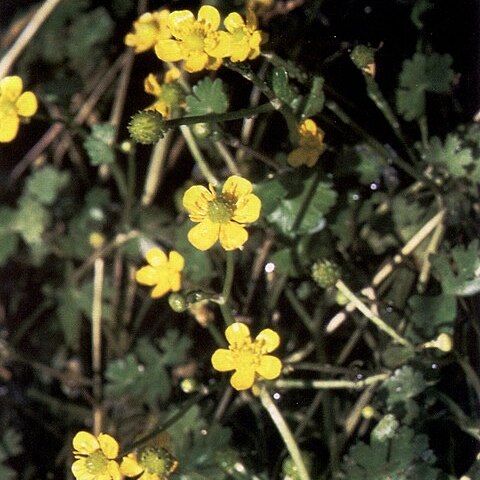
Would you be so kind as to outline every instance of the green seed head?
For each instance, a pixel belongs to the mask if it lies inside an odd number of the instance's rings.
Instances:
[[[325,259],[317,261],[313,266],[312,269],[312,277],[315,282],[322,288],[326,288],[334,286],[336,282],[340,279],[341,274],[340,269],[337,264],[328,260]]]
[[[168,298],[168,302],[173,311],[177,312],[178,313],[184,312],[188,307],[188,302],[182,294],[178,293],[171,293]]]
[[[161,114],[155,111],[143,111],[137,113],[131,117],[130,123],[127,127],[132,138],[135,141],[142,144],[153,144],[155,143],[164,136],[164,127],[163,118]]]

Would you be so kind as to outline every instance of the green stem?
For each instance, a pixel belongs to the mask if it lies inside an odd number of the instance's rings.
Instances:
[[[285,379],[276,380],[274,383],[275,387],[291,389],[314,389],[318,390],[327,389],[348,389],[359,390],[376,383],[386,380],[391,375],[384,373],[386,374],[378,374],[358,381],[342,380],[307,380]]]
[[[478,375],[467,360],[460,355],[456,355],[458,364],[460,365],[465,375],[469,381],[476,394],[478,399],[480,400],[480,379]]]
[[[226,165],[232,174],[236,175],[240,175],[240,172],[231,153],[226,147],[222,141],[214,141],[214,145],[216,149],[224,161]]]
[[[209,114],[185,117],[166,120],[161,121],[165,129],[171,129],[187,125],[192,125],[200,123],[208,123],[228,121],[236,120],[253,117],[259,114],[270,112],[275,110],[275,106],[270,103],[265,103],[258,106],[219,114]]]
[[[338,290],[347,297],[350,302],[374,324],[398,343],[413,351],[415,348],[409,341],[401,336],[381,318],[377,316],[354,294],[345,284],[342,280],[338,280],[335,285]]]
[[[307,470],[297,443],[284,418],[264,386],[260,390],[260,399],[264,407],[270,416],[280,435],[290,455],[298,470],[299,480],[311,480]]]
[[[226,270],[224,284],[223,288],[222,293],[223,302],[219,305],[226,324],[231,325],[234,321],[229,302],[234,275],[234,251],[226,251]]]
[[[316,337],[315,327],[314,329],[312,318],[301,303],[297,298],[295,294],[291,288],[287,286],[284,291],[285,295],[291,306],[294,310],[312,336]]]
[[[423,148],[427,149],[429,145],[428,138],[429,138],[428,127],[427,117],[423,114],[418,120],[418,124],[420,131],[421,137],[421,141]]]
[[[226,347],[226,343],[224,338],[219,331],[215,324],[211,322],[208,322],[207,325],[209,332],[217,345],[218,346],[224,348]]]
[[[116,184],[121,197],[125,202],[128,197],[128,190],[127,181],[124,172],[119,168],[118,164],[114,163],[110,165],[110,166],[113,177]]]
[[[180,125],[180,129],[190,151],[200,170],[208,182],[214,186],[218,185],[218,180],[210,169],[202,153],[197,144],[196,140],[189,127],[184,124]]]

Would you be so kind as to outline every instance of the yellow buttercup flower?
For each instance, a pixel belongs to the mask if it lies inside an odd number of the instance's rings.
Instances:
[[[238,322],[231,325],[225,330],[225,335],[229,343],[229,349],[217,349],[211,357],[211,361],[214,368],[218,371],[223,372],[236,370],[230,380],[231,386],[237,390],[245,390],[251,388],[254,384],[257,376],[270,380],[277,378],[281,374],[282,363],[277,357],[267,354],[274,350],[279,346],[280,340],[279,335],[274,331],[270,329],[264,329],[257,336],[253,342],[247,325]]]
[[[263,40],[261,31],[257,29],[257,19],[255,14],[252,9],[247,9],[247,19],[246,24],[242,17],[237,13],[233,12],[228,15],[224,21],[224,25],[226,29],[231,35],[231,43],[230,47],[231,51],[229,57],[234,62],[241,62],[247,59],[254,59],[260,55],[260,46]]]
[[[225,181],[221,195],[217,193],[211,185],[207,188],[203,186],[193,186],[186,191],[183,198],[183,205],[189,213],[190,220],[199,224],[191,229],[188,234],[188,238],[192,245],[201,250],[206,250],[210,248],[219,240],[222,247],[226,250],[233,250],[242,246],[248,240],[248,234],[244,226],[257,220],[260,214],[261,202],[259,198],[252,193],[253,187],[249,181],[239,176],[231,176]]]
[[[27,91],[22,93],[23,87],[23,82],[21,78],[17,76],[9,76],[0,80],[0,142],[11,142],[16,136],[19,128],[20,120],[33,116],[37,112],[38,105],[36,97],[33,92]]]
[[[173,457],[167,449],[155,447],[147,447],[142,449],[137,453],[131,453],[124,457],[120,466],[121,473],[129,477],[135,477],[140,475],[137,480],[167,480],[172,472],[177,468],[178,464],[177,460]]]
[[[318,127],[314,121],[310,119],[305,119],[300,125],[298,130],[300,135],[299,146],[289,154],[287,160],[290,165],[294,167],[297,167],[304,164],[310,167],[314,166],[317,162],[321,154],[325,151],[326,147],[323,141],[325,135],[322,129]]]
[[[187,10],[173,11],[168,18],[168,26],[174,38],[161,40],[155,45],[155,51],[159,59],[168,62],[174,62],[184,60],[184,69],[188,72],[197,72],[205,69],[216,70],[221,66],[223,57],[227,56],[229,52],[229,33],[217,31],[220,24],[220,15],[217,9],[211,6],[202,6],[199,10],[197,20],[191,11]]]
[[[118,455],[119,450],[119,446],[116,440],[108,434],[100,434],[96,437],[90,433],[85,431],[80,431],[75,436],[73,440],[74,454],[76,460],[71,467],[73,474],[77,480],[121,480],[121,475],[119,465],[115,460]]]
[[[164,9],[156,12],[147,12],[142,15],[133,23],[134,33],[129,33],[125,36],[124,43],[128,46],[134,47],[136,53],[140,53],[153,48],[158,41],[171,38],[171,34],[167,24],[167,20],[170,13],[168,9]]]
[[[136,272],[136,280],[141,284],[149,286],[155,286],[151,293],[151,298],[157,298],[162,296],[171,291],[176,292],[180,290],[181,286],[181,272],[184,267],[184,259],[177,251],[171,251],[168,257],[163,251],[158,248],[152,248],[146,252],[146,259],[149,265],[141,268]]]
[[[159,84],[157,77],[153,74],[149,74],[145,80],[144,83],[145,92],[155,96],[157,100],[146,110],[154,110],[162,114],[166,119],[171,118],[172,108],[185,106],[183,89],[181,87],[176,81],[180,76],[180,72],[175,66],[166,72],[163,84]]]

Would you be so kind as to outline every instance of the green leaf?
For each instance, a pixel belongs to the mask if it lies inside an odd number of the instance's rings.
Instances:
[[[109,362],[105,371],[105,377],[107,381],[105,389],[106,395],[114,398],[118,398],[126,394],[133,397],[142,395],[142,388],[139,387],[142,385],[143,369],[134,355],[130,353],[126,357]]]
[[[275,208],[270,212],[264,214],[268,222],[275,226],[280,232],[288,237],[293,238],[298,235],[311,234],[319,231],[324,228],[326,222],[324,217],[335,204],[337,196],[336,192],[332,187],[331,183],[318,180],[318,176],[309,172],[303,173],[298,171],[277,177],[277,181],[285,188],[283,195],[280,186],[275,184],[277,202]],[[262,200],[266,189],[261,187],[257,192]],[[267,192],[267,203],[273,199]]]
[[[322,111],[324,105],[325,99],[325,95],[323,89],[324,81],[323,77],[315,76],[313,80],[311,89],[305,100],[305,106],[303,110],[303,116],[308,118],[313,116]]]
[[[10,256],[16,252],[18,244],[18,235],[15,231],[14,227],[15,215],[15,211],[8,207],[0,207],[0,266],[4,265]]]
[[[480,291],[480,255],[479,242],[476,238],[465,248],[459,245],[455,246],[450,253],[440,253],[432,256],[431,261],[435,272],[441,281],[443,292],[449,295],[468,296],[474,295]]]
[[[448,295],[426,296],[414,295],[408,299],[408,303],[412,311],[410,318],[416,332],[422,333],[422,338],[426,341],[432,339],[442,332],[453,334],[453,324],[456,317],[457,311],[456,307],[457,303],[455,297]]]
[[[163,364],[170,366],[174,366],[184,362],[187,358],[187,354],[192,345],[192,341],[190,337],[186,335],[181,335],[180,331],[175,329],[169,329],[159,341],[159,345],[163,351]]]
[[[28,195],[22,195],[19,200],[17,209],[13,223],[13,229],[20,234],[26,243],[33,244],[42,240],[42,234],[50,223],[51,215],[49,211],[37,200]]]
[[[422,434],[418,435],[411,429],[407,427],[400,427],[395,436],[391,438],[387,435],[379,439],[378,432],[373,431],[370,440],[370,445],[359,442],[351,448],[342,468],[344,474],[340,477],[350,480],[415,480],[419,479],[426,480],[437,480],[441,472],[432,466],[436,459],[428,445],[428,437]]]
[[[78,305],[78,299],[79,293],[76,288],[66,287],[57,293],[59,293],[59,301],[56,312],[67,346],[74,349],[78,349],[82,322],[82,315]]]
[[[403,368],[397,369],[391,377],[384,381],[382,388],[386,390],[387,396],[386,402],[388,407],[392,408],[399,403],[403,403],[408,399],[414,398],[425,390],[426,386],[426,382],[422,374],[409,366],[404,366]]]
[[[187,95],[186,100],[187,105],[186,109],[189,115],[193,116],[209,114],[218,114],[225,113],[228,109],[229,104],[224,85],[222,80],[218,78],[214,80],[207,77],[199,81],[193,88],[193,94]]]
[[[421,19],[422,15],[427,11],[432,9],[433,7],[432,3],[428,0],[417,0],[413,6],[411,14],[411,19],[414,24],[419,30],[423,28],[423,23]]]
[[[288,74],[285,68],[281,67],[276,67],[272,73],[272,88],[276,96],[285,103],[291,106],[295,110],[299,103],[301,99],[297,88],[289,83],[289,79]],[[314,99],[312,107],[315,108],[315,101]],[[317,103],[318,106],[318,100]]]
[[[448,92],[451,83],[454,77],[454,73],[450,67],[453,61],[452,57],[447,54],[442,55],[435,53],[428,56],[420,53],[415,53],[412,59],[405,59],[399,79],[399,87],[397,91],[397,111],[408,121],[419,119],[425,112],[426,96],[426,92],[443,93]]]
[[[61,172],[54,167],[49,165],[48,165],[34,172],[28,179],[26,183],[26,191],[44,205],[52,205],[56,200],[61,190],[66,187],[70,180],[70,175],[68,171]]]
[[[448,134],[443,145],[439,138],[433,137],[430,142],[430,147],[425,153],[425,161],[430,164],[444,168],[449,173],[455,177],[467,177],[467,168],[472,165],[474,161],[471,148],[462,148],[462,143],[457,134]]]
[[[380,178],[384,166],[387,160],[369,145],[370,144],[362,143],[354,146],[354,151],[359,161],[354,167],[355,170],[359,176],[359,182],[364,185],[369,185]]]
[[[108,123],[106,123],[93,125],[91,133],[83,143],[89,157],[91,165],[96,166],[103,164],[112,164],[115,160],[115,155],[112,146],[114,138],[114,127]]]

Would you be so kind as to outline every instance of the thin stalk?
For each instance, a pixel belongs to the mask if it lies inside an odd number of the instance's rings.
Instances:
[[[270,416],[282,439],[293,461],[297,468],[299,480],[310,480],[310,476],[307,470],[297,443],[293,435],[284,418],[264,386],[260,390],[260,399],[262,404]]]
[[[381,382],[389,378],[390,374],[384,373],[386,374],[381,374],[373,375],[364,379],[356,381],[346,380],[307,380],[285,379],[279,379],[274,382],[275,387],[291,389],[313,389],[317,390],[346,389],[359,390],[371,385]]]
[[[4,56],[0,62],[0,79],[4,78],[9,72],[16,60],[41,26],[47,19],[62,0],[46,0],[40,8],[39,8],[25,27],[15,42]]]
[[[230,296],[233,283],[235,262],[234,261],[234,251],[226,251],[226,270],[223,288],[222,293],[223,302],[219,305],[226,324],[227,326],[232,324],[234,320],[229,303]]]
[[[388,335],[398,343],[412,350],[416,349],[408,340],[401,336],[383,320],[372,312],[346,285],[342,280],[338,280],[335,285],[338,290],[348,298],[361,313],[381,330]]]
[[[287,286],[284,291],[287,299],[297,315],[302,321],[302,322],[312,336],[316,337],[316,333],[313,324],[312,318],[301,303],[297,298],[295,294],[291,288]]]
[[[199,148],[195,138],[190,129],[186,124],[180,124],[179,126],[182,134],[192,155],[198,166],[203,175],[208,182],[214,186],[218,185],[218,180],[214,175],[203,156],[202,152]]]
[[[93,432],[97,437],[102,429],[102,414],[101,409],[102,389],[101,366],[102,345],[101,338],[102,302],[102,296],[104,276],[104,261],[101,257],[95,260],[94,267],[93,297],[92,308],[92,329],[91,333],[92,339],[92,360],[93,382],[93,396],[94,400],[93,411]]]
[[[223,142],[219,141],[214,141],[214,145],[216,149],[224,161],[229,170],[232,174],[239,175],[240,172],[235,162],[234,158],[230,152],[226,147]]]
[[[120,195],[125,202],[128,197],[128,185],[127,180],[124,173],[116,163],[110,165],[112,174]]]
[[[457,354],[456,359],[458,363],[462,369],[469,382],[477,395],[477,398],[480,402],[480,378],[467,360],[462,356]]]
[[[207,328],[212,337],[217,345],[217,346],[221,347],[225,347],[226,343],[224,338],[219,331],[215,324],[211,322],[207,322]]]

